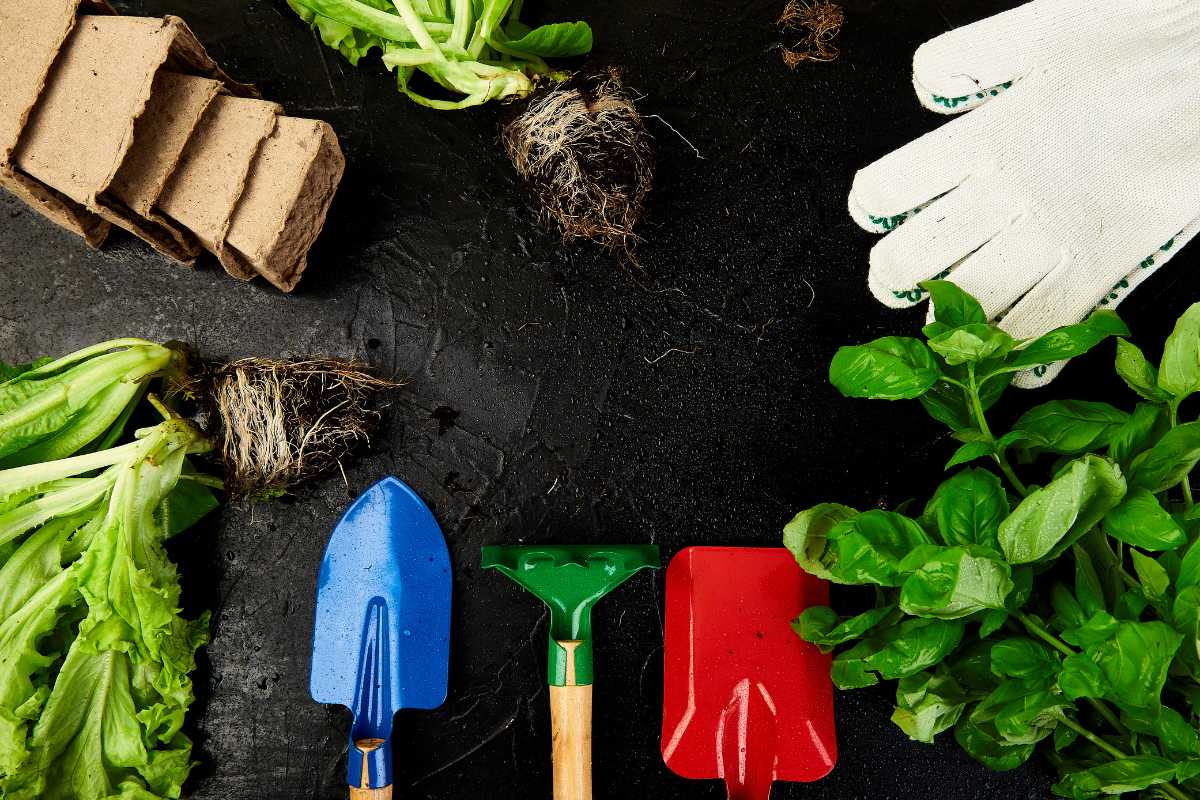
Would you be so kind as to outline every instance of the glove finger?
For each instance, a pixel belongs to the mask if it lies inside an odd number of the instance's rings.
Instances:
[[[998,200],[999,193],[990,191],[983,181],[973,181],[942,197],[880,241],[872,250],[870,258],[869,286],[879,301],[891,307],[906,307],[922,299],[922,292],[916,288],[921,281],[945,274],[1011,225],[1012,217]]]
[[[850,196],[850,208],[857,221],[869,230],[878,229],[871,219],[893,220],[904,217],[960,185],[972,173],[981,148],[978,141],[981,127],[971,116],[954,120],[894,151],[859,171],[855,177]]]
[[[1035,0],[1011,10],[947,32],[921,45],[913,57],[913,80],[918,98],[927,109],[944,114],[960,113],[980,105],[1010,87],[1033,67],[1064,48],[1064,44],[1086,37],[1097,26],[1092,22],[1097,13],[1095,0]]]
[[[1018,222],[987,242],[955,268],[949,280],[978,300],[989,319],[996,319],[1021,299],[1065,258],[1062,248],[1048,242],[1031,226],[1023,222]]]
[[[945,95],[924,85],[915,75],[913,85],[921,105],[928,110],[943,115],[952,115],[964,113],[975,109],[1013,87],[1017,81],[1008,81],[990,87],[980,88],[967,95]]]
[[[1114,310],[1140,285],[1160,269],[1200,232],[1200,218],[1197,218],[1174,237],[1141,262],[1097,301],[1092,310],[1108,309]],[[1037,388],[1049,383],[1059,375],[1068,362],[1064,360],[1052,364],[1018,373],[1012,383],[1021,388]],[[1023,324],[1022,318],[1010,314],[999,325],[1016,338],[1028,338],[1048,332],[1044,330],[1031,334],[1022,332],[1017,326]],[[1073,321],[1078,323],[1086,314]]]
[[[906,212],[891,216],[879,216],[871,214],[859,204],[853,192],[848,198],[848,206],[851,217],[863,229],[872,233],[885,234],[894,230],[911,217],[927,208],[929,203],[923,205]]]

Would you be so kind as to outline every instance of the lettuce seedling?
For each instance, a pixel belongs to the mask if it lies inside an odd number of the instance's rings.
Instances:
[[[834,655],[832,679],[843,690],[898,680],[893,720],[909,737],[926,743],[948,729],[968,754],[994,770],[1013,769],[1040,748],[1061,774],[1053,792],[1075,800],[1128,793],[1179,800],[1200,796],[1200,539],[1200,509],[1194,505],[1189,475],[1200,461],[1200,421],[1181,421],[1180,405],[1200,389],[1200,303],[1187,310],[1166,342],[1161,362],[1154,366],[1134,344],[1119,338],[1115,370],[1140,400],[1130,411],[1105,402],[1064,400],[1047,402],[1022,414],[1008,433],[994,429],[987,416],[1015,374],[1081,355],[1108,338],[1129,333],[1114,313],[1100,310],[1083,322],[1021,342],[988,321],[979,303],[947,281],[923,283],[934,302],[935,320],[923,329],[924,338],[890,337],[837,351],[830,369],[831,382],[846,396],[888,400],[915,399],[961,443],[944,467],[954,471],[919,514],[876,509],[864,512],[828,502],[800,513],[786,527],[783,540],[804,570],[836,583],[874,586],[876,607],[845,619],[828,607],[808,608],[794,624],[800,636]]]
[[[0,471],[0,542],[10,543],[0,573],[0,796],[13,800],[40,798],[176,798],[191,768],[191,744],[180,730],[193,696],[189,674],[195,667],[195,651],[207,639],[207,617],[189,621],[179,616],[179,579],[162,546],[175,527],[171,522],[171,498],[187,501],[181,514],[189,520],[216,504],[209,493],[175,493],[179,482],[204,479],[185,470],[186,456],[212,448],[197,428],[183,419],[171,418],[139,432],[134,442],[107,450]]]
[[[89,446],[104,447],[116,440],[150,379],[161,375],[177,362],[179,355],[166,347],[138,339],[122,339],[97,344],[56,360],[47,360],[18,367],[0,366],[0,469],[63,458]]]
[[[565,77],[552,70],[543,59],[584,55],[592,49],[592,31],[585,22],[555,23],[531,29],[519,20],[523,0],[287,0],[300,17],[315,28],[325,44],[337,50],[353,64],[373,50],[379,50],[385,65],[396,72],[399,89],[416,103],[435,109],[450,110],[475,106],[491,100],[527,96],[538,78],[559,79]],[[416,72],[424,73],[433,83],[460,97],[453,99],[432,98],[411,85]]]

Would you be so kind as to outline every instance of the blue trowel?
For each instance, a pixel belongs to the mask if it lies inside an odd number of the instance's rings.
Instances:
[[[392,749],[390,740],[395,713],[402,708],[433,709],[444,703],[447,691],[452,573],[444,537],[430,510],[411,488],[391,476],[372,486],[355,501],[333,531],[320,567],[309,691],[316,702],[346,705],[353,714],[348,760],[348,783],[351,800],[389,800],[392,796]]]

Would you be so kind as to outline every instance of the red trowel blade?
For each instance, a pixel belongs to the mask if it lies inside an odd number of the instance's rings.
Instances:
[[[807,607],[828,604],[828,584],[803,572],[786,549],[776,548],[694,547],[681,551],[668,566],[666,595],[662,751],[667,766],[679,776],[694,779],[724,779],[734,800],[767,800],[772,781],[814,781],[826,775],[837,761],[829,657],[799,638],[789,624]]]

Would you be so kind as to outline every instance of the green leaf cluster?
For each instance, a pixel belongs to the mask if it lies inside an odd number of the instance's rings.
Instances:
[[[1081,355],[1108,338],[1129,336],[1122,321],[1107,310],[1033,340],[1016,340],[988,321],[979,303],[946,281],[926,282],[936,314],[921,338],[889,337],[838,351],[829,370],[832,383],[848,397],[916,400],[961,443],[944,468],[949,471],[920,513],[854,509],[830,502],[802,511],[784,529],[784,542],[807,572],[836,583],[873,586],[875,607],[845,618],[829,607],[808,608],[794,624],[800,636],[832,655],[832,680],[843,690],[897,680],[894,723],[911,738],[927,743],[948,730],[967,753],[994,770],[1012,770],[1040,750],[1060,772],[1055,794],[1077,799],[1126,794],[1147,798],[1200,799],[1200,509],[1194,506],[1189,476],[1200,461],[1200,422],[1181,421],[1180,406],[1200,388],[1200,303],[1187,310],[1166,342],[1157,366],[1126,338],[1117,338],[1116,372],[1136,395],[1129,408],[1096,401],[1054,400],[1027,410],[1007,432],[993,429],[986,416],[1016,373]]]
[[[144,391],[148,381],[177,366],[181,355],[165,347],[140,339],[124,339],[106,342],[83,349],[62,358],[13,367],[0,363],[0,469],[62,458],[86,448],[103,449],[114,442]]]
[[[385,65],[396,72],[399,89],[416,103],[442,110],[467,108],[495,99],[523,97],[532,91],[536,77],[560,78],[543,59],[584,55],[592,50],[592,31],[586,22],[554,23],[531,28],[519,20],[523,0],[287,0],[302,20],[311,24],[326,45],[337,50],[354,65],[372,50],[379,50]],[[448,100],[430,97],[410,85],[418,70],[457,98]]]
[[[0,629],[0,796],[9,800],[84,800],[177,798],[192,766],[191,744],[181,730],[192,696],[196,649],[207,640],[207,617],[189,621],[180,616],[178,576],[162,545],[165,540],[216,506],[206,478],[191,470],[186,457],[212,447],[195,427],[163,410],[166,420],[138,432],[131,442],[114,446],[149,379],[171,368],[176,357],[170,350],[135,339],[100,344],[54,362],[4,368],[0,389]]]

